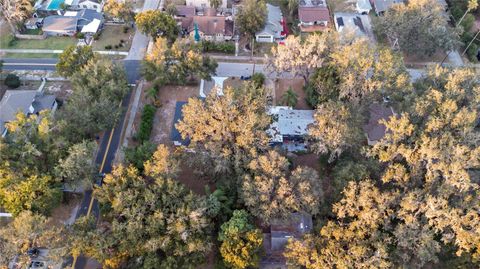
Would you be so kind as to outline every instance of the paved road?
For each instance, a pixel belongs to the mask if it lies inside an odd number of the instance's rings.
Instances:
[[[128,55],[125,60],[141,60],[144,58],[145,54],[148,45],[149,39],[149,37],[143,34],[138,31],[136,31],[132,41],[132,44]],[[150,10],[154,10],[158,8],[159,8],[161,0],[147,0],[144,4],[142,11]]]
[[[263,64],[241,63],[219,62],[216,74],[218,76],[234,76],[238,77],[243,76],[248,76],[253,74],[254,68],[256,72],[263,73],[269,77],[274,78],[276,74],[272,74],[265,70],[265,65]],[[55,70],[56,59],[4,59],[4,70],[44,70],[51,71]],[[128,82],[133,85],[140,78],[141,60],[123,60],[127,76]],[[421,77],[426,72],[421,69],[407,69],[412,79],[415,80]],[[285,73],[282,77],[289,77]]]

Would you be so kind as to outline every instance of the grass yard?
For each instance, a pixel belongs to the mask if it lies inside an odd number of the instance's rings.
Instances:
[[[104,47],[110,46],[113,48],[110,50],[128,51],[130,48],[134,33],[133,29],[129,29],[127,33],[124,33],[124,26],[110,25],[106,25],[102,31],[99,39],[94,41],[92,45],[93,50],[108,50]],[[124,40],[122,46],[118,46],[121,44],[121,40]],[[116,45],[119,48],[115,48]]]
[[[58,50],[62,50],[68,47],[77,43],[76,39],[72,37],[48,37],[43,40],[27,40],[21,39],[13,40],[13,36],[10,34],[2,34],[0,38],[0,47],[4,49],[45,49]]]

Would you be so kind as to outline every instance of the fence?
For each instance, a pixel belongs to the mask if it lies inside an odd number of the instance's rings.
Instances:
[[[16,33],[15,36],[16,38],[20,39],[37,40],[43,40],[47,38],[46,32],[40,35],[29,35]]]

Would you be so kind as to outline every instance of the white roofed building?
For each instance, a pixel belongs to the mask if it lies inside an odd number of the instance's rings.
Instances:
[[[268,131],[267,132],[271,138],[270,143],[273,145],[280,145],[290,151],[306,150],[305,137],[308,133],[309,126],[314,123],[314,110],[297,110],[284,106],[274,106],[269,109],[268,113],[273,116],[273,121]]]

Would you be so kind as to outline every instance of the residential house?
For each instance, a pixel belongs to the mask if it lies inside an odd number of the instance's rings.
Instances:
[[[175,16],[176,18],[187,17],[192,17],[196,15],[196,9],[194,6],[176,5],[175,8],[176,11]]]
[[[386,11],[391,8],[394,4],[400,4],[406,2],[403,0],[373,0],[373,6],[377,15],[381,15]]]
[[[77,11],[68,11],[62,16],[57,15],[49,16],[44,18],[42,30],[48,35],[55,36],[72,36],[81,31],[82,31],[85,26],[86,30],[82,32],[92,33],[96,33],[102,27],[103,23],[103,14],[91,9],[84,9]]]
[[[268,113],[273,116],[273,122],[267,132],[270,137],[270,144],[274,146],[278,145],[289,151],[297,151],[306,150],[305,137],[308,133],[309,126],[314,123],[314,110],[295,110],[290,107],[282,106],[274,106],[269,109]]]
[[[298,13],[300,22],[299,24],[301,32],[314,32],[321,31],[327,28],[330,20],[330,14],[327,6],[325,0],[300,0],[299,4]]]
[[[371,27],[370,19],[368,15],[362,15],[353,13],[337,12],[334,15],[334,21],[336,30],[340,33],[351,34],[355,35],[357,37],[370,37],[373,41],[373,35]]]
[[[79,8],[83,9],[87,9],[96,10],[97,12],[101,12],[103,8],[104,4],[104,1],[102,0],[78,0],[78,2],[74,4]]]
[[[202,16],[184,17],[180,19],[181,28],[183,32],[194,38],[195,34],[195,28],[197,28],[201,40],[213,41],[220,42],[231,40],[233,37],[233,21],[229,17],[219,16],[210,16]]]
[[[374,103],[369,106],[369,111],[370,115],[368,123],[363,127],[368,141],[368,145],[374,145],[385,136],[386,132],[386,126],[380,122],[383,120],[389,120],[389,118],[396,115],[392,108],[383,104],[378,103]]]
[[[41,111],[47,109],[53,112],[57,109],[57,103],[54,95],[45,95],[42,93],[35,90],[7,90],[4,95],[0,102],[0,134],[3,138],[7,133],[5,124],[15,119],[18,112],[22,112],[26,114],[37,114]]]
[[[290,218],[283,220],[278,219],[272,221],[270,228],[270,233],[264,233],[263,247],[265,256],[263,255],[260,263],[260,267],[263,268],[286,268],[286,260],[283,254],[286,245],[289,239],[300,239],[307,233],[311,232],[313,228],[312,216],[305,213],[293,213]]]
[[[199,95],[204,98],[206,97],[214,90],[216,91],[217,95],[221,96],[223,95],[224,81],[228,79],[228,77],[212,77],[211,80],[206,80],[202,79],[200,83],[200,91]]]
[[[204,9],[210,7],[210,1],[208,0],[186,0],[186,5],[189,6],[193,6],[198,8],[202,8]],[[226,0],[222,0],[221,5],[218,7],[223,9],[228,7],[227,6],[228,1]]]
[[[367,15],[371,10],[372,8],[370,1],[371,0],[357,0],[356,5],[356,10],[358,13]]]
[[[264,28],[260,31],[256,33],[256,41],[266,43],[272,43],[278,40],[281,40],[286,37],[285,25],[284,24],[284,19],[280,8],[267,3],[267,20]]]

